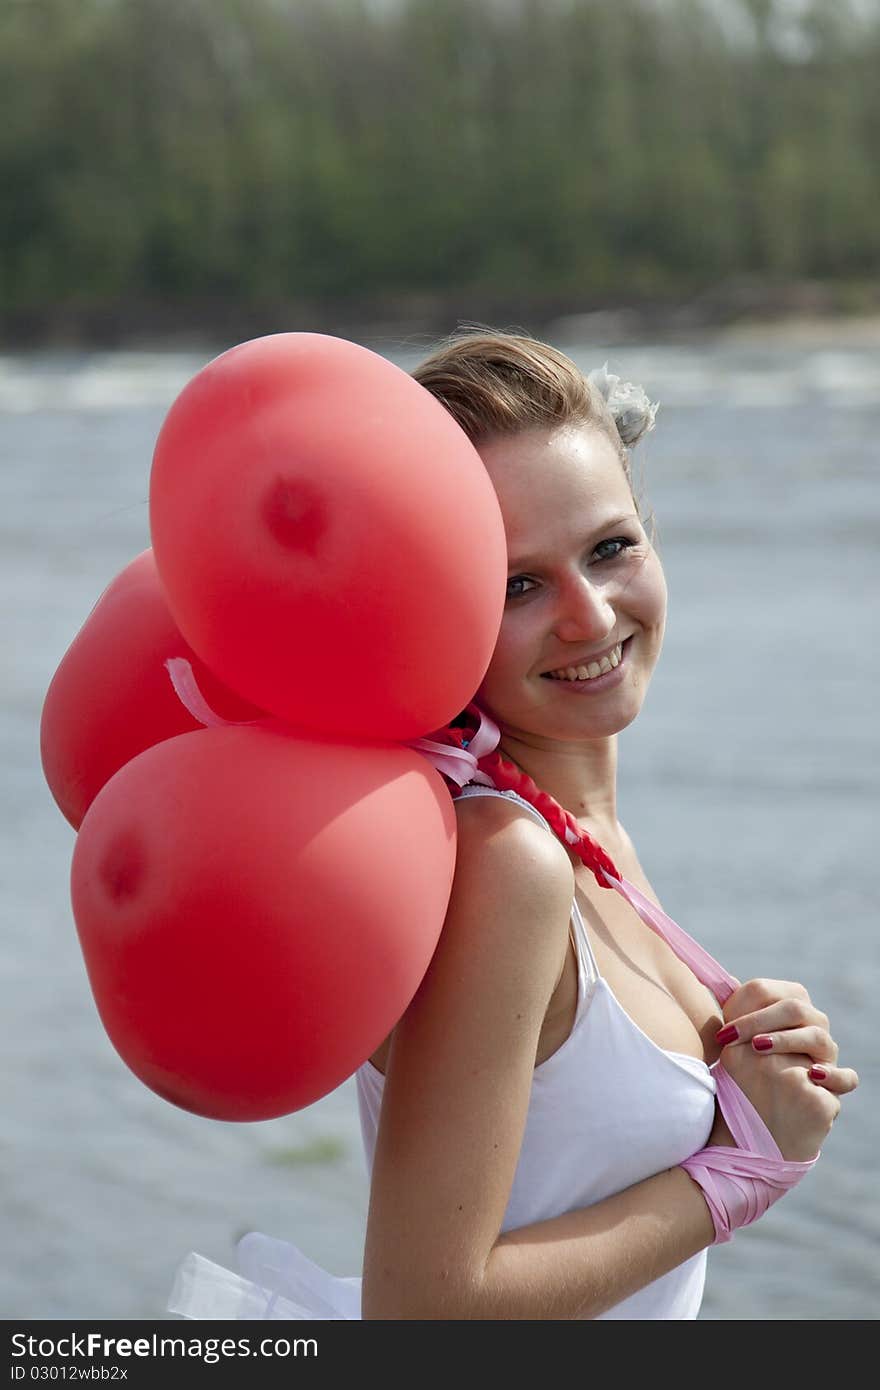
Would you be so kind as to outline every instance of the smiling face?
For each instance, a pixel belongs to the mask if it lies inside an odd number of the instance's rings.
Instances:
[[[661,565],[638,516],[629,482],[612,442],[596,427],[574,425],[492,439],[477,447],[496,490],[504,521],[509,560],[508,596],[497,644],[476,700],[505,731],[539,747],[556,741],[575,742],[610,736],[627,726],[639,712],[662,645],[666,608],[666,589]]]

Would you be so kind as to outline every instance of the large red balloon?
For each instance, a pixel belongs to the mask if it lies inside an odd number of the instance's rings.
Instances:
[[[444,921],[455,858],[455,813],[441,776],[417,753],[401,746],[339,745],[262,728],[215,728],[174,738],[152,747],[122,768],[95,798],[77,838],[71,872],[74,913],[95,1001],[110,1039],[134,1073],[161,1096],[197,1114],[227,1120],[263,1120],[306,1106],[343,1082],[381,1042],[407,1007],[427,967]]]
[[[150,533],[172,614],[194,649],[231,688],[302,729],[344,736],[408,740],[442,726],[469,702],[484,676],[497,638],[505,597],[506,549],[502,518],[493,486],[472,444],[440,403],[401,369],[360,345],[324,335],[287,333],[251,340],[224,353],[195,375],[172,406],[157,440],[150,487]]]
[[[57,804],[74,829],[78,829],[91,802],[110,777],[129,760],[155,743],[201,727],[182,705],[173,688],[164,661],[178,656],[189,660],[199,688],[214,713],[233,722],[268,717],[217,680],[186,643],[171,616],[160,583],[152,551],[147,549],[127,566],[105,590],[58,667],[45,698],[41,720],[40,741],[44,774]]]

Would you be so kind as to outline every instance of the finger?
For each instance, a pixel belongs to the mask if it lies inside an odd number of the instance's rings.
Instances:
[[[735,1018],[730,1018],[716,1034],[716,1041],[724,1045],[739,1041],[751,1041],[756,1035],[811,1026],[828,1031],[828,1017],[807,1000],[790,997],[749,1013],[744,1013]]]
[[[827,1064],[813,1064],[808,1071],[809,1080],[835,1095],[844,1095],[853,1091],[859,1086],[859,1078],[857,1073],[854,1069]]]
[[[809,993],[800,982],[760,978],[748,981],[737,988],[724,1005],[724,1016],[728,1021],[738,1014],[745,1014],[767,1006],[786,998],[794,998],[810,1003]]]
[[[804,1054],[814,1062],[835,1064],[838,1059],[838,1047],[834,1040],[826,1030],[814,1025],[801,1028],[791,1028],[778,1032],[756,1034],[751,1040],[751,1046],[753,1050],[762,1054]]]

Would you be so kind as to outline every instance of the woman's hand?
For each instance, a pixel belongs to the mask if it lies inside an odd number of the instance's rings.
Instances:
[[[747,1046],[728,1046],[722,1051],[720,1063],[752,1103],[768,1128],[785,1159],[800,1162],[808,1161],[816,1157],[840,1109],[839,1097],[810,1081],[807,1069],[811,1061],[805,1054],[761,1055]],[[719,1112],[709,1142],[713,1144],[734,1144]]]
[[[859,1079],[854,1070],[837,1066],[838,1048],[830,1033],[827,1017],[812,1005],[808,992],[798,983],[761,979],[740,984],[724,1005],[725,1024],[716,1036],[724,1045],[720,1061],[757,1109],[787,1160],[805,1161],[815,1157],[841,1107],[838,1097],[856,1088]],[[734,1143],[720,1113],[708,1142],[723,1145]]]
[[[724,1045],[728,1056],[736,1045],[750,1044],[750,1050],[764,1056],[781,1055],[799,1058],[799,1064],[806,1067],[810,1082],[837,1096],[848,1093],[858,1087],[859,1077],[853,1069],[838,1066],[838,1047],[830,1033],[828,1017],[814,1006],[806,989],[800,983],[756,978],[739,986],[723,1006],[725,1025],[715,1036]]]

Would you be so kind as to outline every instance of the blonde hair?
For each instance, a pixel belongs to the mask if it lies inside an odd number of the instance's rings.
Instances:
[[[561,427],[567,425],[593,425],[611,440],[629,477],[629,457],[614,414],[602,389],[581,371],[564,353],[537,339],[520,334],[481,329],[459,330],[438,346],[414,371],[412,376],[444,405],[475,445],[492,437],[513,435],[527,429]],[[652,417],[633,438],[632,429],[626,443],[632,445],[653,423]],[[605,372],[604,381],[618,382]]]
[[[650,401],[642,388],[609,373],[607,364],[585,375],[568,356],[543,341],[522,334],[477,327],[461,328],[436,347],[411,375],[444,405],[475,446],[495,437],[512,436],[525,430],[579,425],[594,426],[613,444],[633,493],[637,510],[642,511],[633,478],[629,450],[653,427],[658,406]]]

